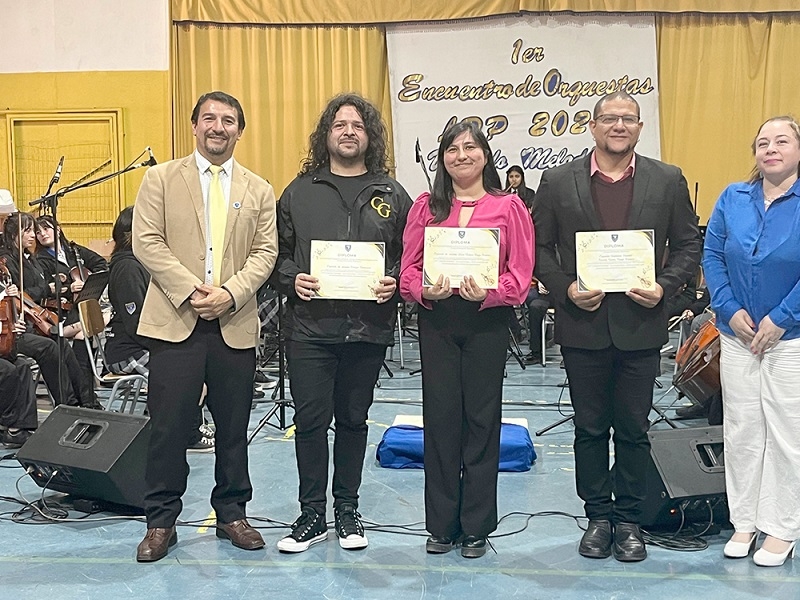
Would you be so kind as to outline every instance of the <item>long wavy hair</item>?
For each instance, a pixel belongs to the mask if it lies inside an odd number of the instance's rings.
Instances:
[[[476,122],[470,121],[462,121],[451,126],[443,133],[437,156],[437,168],[432,190],[429,201],[429,207],[434,217],[433,223],[439,223],[443,221],[449,216],[452,206],[452,202],[455,195],[452,178],[445,168],[444,161],[444,154],[458,136],[465,132],[469,132],[472,138],[482,150],[486,161],[482,173],[482,181],[484,189],[492,195],[502,195],[501,181],[496,169],[488,141]]]
[[[330,165],[330,158],[327,146],[327,139],[337,112],[344,106],[352,106],[357,111],[364,122],[365,129],[368,139],[368,145],[364,158],[367,171],[373,174],[384,174],[388,172],[387,141],[387,130],[381,118],[380,112],[367,100],[355,93],[345,93],[332,98],[321,114],[316,128],[309,138],[309,149],[307,157],[302,161],[299,176],[306,175]]]
[[[758,135],[766,124],[776,121],[785,122],[790,126],[799,145],[800,143],[800,126],[796,120],[791,115],[782,115],[768,119],[763,123],[759,127],[751,145],[751,149],[754,155],[756,151],[756,144],[758,137]],[[751,183],[755,183],[763,177],[756,164],[752,170],[748,182]],[[798,165],[798,177],[800,177],[800,162]]]
[[[43,228],[47,228],[53,230],[54,244],[55,247],[55,238],[57,234],[59,238],[58,244],[62,249],[68,246],[69,242],[60,226],[57,232],[55,225],[55,221],[51,215],[44,215],[37,218],[35,222],[35,232],[37,235],[37,250],[42,247],[38,240],[38,234]]]
[[[4,243],[7,250],[19,250],[19,229],[26,230],[35,228],[35,219],[31,214],[23,212],[14,212],[7,219],[4,226]]]
[[[112,230],[112,238],[114,241],[114,248],[112,252],[112,256],[122,251],[132,249],[132,225],[134,206],[128,206],[121,211],[116,220]]]

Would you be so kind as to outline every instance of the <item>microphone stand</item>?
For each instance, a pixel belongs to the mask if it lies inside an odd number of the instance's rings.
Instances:
[[[417,138],[415,145],[415,160],[420,166],[424,174],[425,178],[427,182],[429,191],[432,192],[432,185],[429,173],[423,159],[420,146],[419,138]]]
[[[421,152],[419,138],[417,138],[415,144],[415,162],[419,164],[422,170],[428,186],[429,192],[432,192],[432,183]],[[421,373],[422,370],[421,365],[419,369],[414,369],[409,372],[409,376],[413,376]],[[526,367],[522,366],[523,370]],[[402,321],[401,326],[402,328]]]
[[[57,208],[59,199],[72,192],[100,184],[131,171],[142,167],[155,165],[156,161],[151,154],[147,161],[130,165],[110,174],[98,178],[94,180],[80,181],[59,189],[51,195],[52,186],[59,181],[64,158],[62,158],[46,193],[38,199],[28,202],[29,206],[44,206],[48,208],[53,220],[54,232],[54,249],[56,265],[59,259],[60,227],[57,217]],[[56,335],[57,340],[59,387],[58,391],[59,399],[57,403],[61,403],[64,397],[64,392],[61,388],[62,384],[63,346],[65,342],[63,332],[63,313],[61,303],[61,280],[56,266],[56,276],[54,282],[58,323]],[[95,405],[95,397],[81,400]],[[74,390],[75,394],[79,396],[80,390]],[[94,393],[94,381],[92,387]]]

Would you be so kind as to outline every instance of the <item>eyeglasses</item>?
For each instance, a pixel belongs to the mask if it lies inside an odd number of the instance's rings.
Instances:
[[[597,117],[595,121],[603,125],[614,125],[621,119],[625,126],[636,126],[639,122],[639,116],[635,115],[620,115],[604,114]]]

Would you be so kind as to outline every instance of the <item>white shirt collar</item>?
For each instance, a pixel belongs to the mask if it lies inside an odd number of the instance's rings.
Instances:
[[[194,155],[198,169],[201,175],[207,172],[212,163],[199,153],[199,151],[195,150]],[[231,157],[221,165],[225,174],[230,177],[234,161],[233,157]]]

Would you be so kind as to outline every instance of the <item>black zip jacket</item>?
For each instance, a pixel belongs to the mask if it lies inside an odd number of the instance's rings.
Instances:
[[[366,342],[387,345],[393,345],[396,308],[399,296],[381,304],[369,301],[325,300],[317,299],[305,301],[298,298],[293,287],[297,273],[310,273],[310,246],[312,240],[361,241],[384,242],[386,247],[386,275],[398,279],[402,249],[402,235],[412,200],[400,184],[387,175],[377,174],[366,180],[351,209],[343,199],[328,168],[314,173],[297,177],[284,191],[278,203],[279,256],[276,269],[279,288],[288,298],[288,337],[293,340],[320,343]]]
[[[121,362],[136,356],[148,348],[148,339],[136,333],[143,304],[150,278],[149,274],[141,263],[136,258],[131,250],[122,250],[111,256],[108,290],[109,299],[115,312],[110,322],[111,334],[107,341],[105,349],[106,357],[109,363]]]

